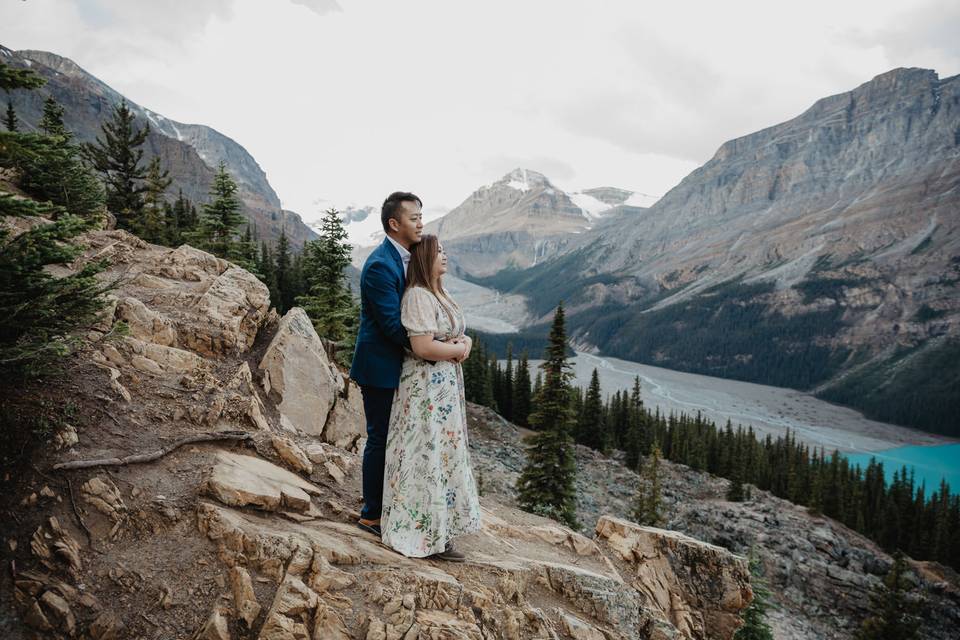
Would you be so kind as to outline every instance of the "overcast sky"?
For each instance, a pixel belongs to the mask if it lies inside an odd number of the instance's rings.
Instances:
[[[724,141],[794,117],[821,97],[846,91],[893,67],[932,67],[943,77],[960,73],[960,1],[846,0],[691,2],[488,0],[479,3],[450,0],[0,0],[0,43],[14,49],[41,49],[67,56],[135,102],[178,121],[210,125],[241,143],[261,165],[285,205],[314,220],[324,204],[378,204],[390,190],[414,190],[433,211],[455,207],[480,185],[490,183],[517,166],[541,171],[566,191],[609,185],[660,196],[711,156]]]

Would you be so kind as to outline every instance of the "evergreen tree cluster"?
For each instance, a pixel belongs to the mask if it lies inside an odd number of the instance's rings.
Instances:
[[[509,421],[526,428],[530,427],[529,418],[534,390],[531,380],[527,351],[522,352],[519,360],[514,364],[512,346],[507,344],[507,359],[505,367],[501,367],[495,355],[488,350],[483,340],[472,333],[473,345],[471,356],[463,364],[465,391],[467,400],[493,409]]]
[[[883,463],[872,459],[865,468],[852,464],[836,450],[830,454],[797,441],[794,433],[759,439],[751,427],[733,426],[728,420],[722,427],[698,414],[665,414],[644,407],[638,378],[629,392],[618,391],[604,399],[595,371],[588,388],[568,390],[569,408],[574,417],[571,434],[577,443],[602,451],[624,450],[626,466],[642,474],[638,504],[649,502],[654,483],[648,477],[652,449],[659,448],[663,458],[731,480],[727,498],[733,502],[747,499],[752,485],[841,522],[872,539],[890,552],[899,549],[916,559],[935,560],[960,569],[960,496],[952,494],[946,480],[934,488],[918,485],[906,468],[896,471],[890,484],[885,479]],[[481,344],[464,366],[467,399],[497,409],[496,381],[508,379],[507,370],[483,352]],[[535,391],[531,395],[531,413],[537,413],[541,395]],[[646,507],[634,511],[637,516],[651,513]],[[469,376],[466,372],[470,362],[479,354]],[[645,525],[655,522],[645,515],[641,519]],[[513,383],[525,377],[513,372]],[[529,428],[540,428],[531,420]],[[646,456],[646,470],[640,467]]]
[[[304,296],[308,290],[307,282],[304,277],[303,260],[304,251],[300,250],[295,252],[283,228],[281,234],[274,247],[264,240],[260,241],[259,249],[254,256],[253,271],[270,290],[271,305],[282,315],[295,306],[297,298]]]
[[[41,376],[57,369],[63,358],[81,342],[77,332],[93,321],[104,305],[103,295],[109,287],[96,278],[105,265],[90,261],[68,276],[60,277],[51,275],[46,267],[72,262],[83,250],[73,239],[96,224],[103,210],[104,195],[96,181],[80,160],[78,148],[72,144],[70,132],[63,126],[62,109],[48,99],[38,133],[27,133],[18,131],[16,115],[8,100],[7,131],[0,132],[0,166],[9,182],[26,197],[0,188],[0,211],[4,224],[0,226],[0,385],[14,385],[25,378]],[[7,92],[36,89],[44,83],[32,71],[13,69],[0,62],[0,88]],[[33,218],[24,231],[16,235],[9,224],[15,218]]]

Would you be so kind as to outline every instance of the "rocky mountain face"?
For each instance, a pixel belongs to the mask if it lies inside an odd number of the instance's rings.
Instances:
[[[661,478],[667,529],[712,543],[740,555],[756,554],[775,605],[767,615],[777,640],[848,640],[870,612],[870,596],[892,565],[892,558],[868,539],[829,518],[811,515],[806,509],[751,487],[749,500],[739,503],[725,501],[729,481],[667,461],[661,461]],[[485,407],[473,406],[469,413],[471,458],[485,497],[506,505],[516,504],[515,484],[525,460],[523,439],[527,433]],[[580,523],[591,523],[604,514],[630,515],[640,478],[622,464],[622,451],[608,457],[581,445],[576,446],[578,515]],[[960,577],[948,567],[935,563],[910,561],[912,594],[925,602],[923,625],[918,636],[932,640],[954,639],[960,620]]]
[[[872,417],[936,429],[960,409],[960,399],[944,391],[960,374],[954,366],[942,388],[923,398],[905,386],[931,389],[929,374],[960,352],[960,76],[941,78],[931,69],[895,69],[845,93],[822,99],[792,120],[725,143],[708,163],[697,169],[647,210],[606,216],[574,241],[559,244],[564,254],[523,274],[490,279],[490,284],[532,297],[537,310],[547,312],[561,298],[574,310],[570,321],[578,341],[613,355],[674,368],[779,385],[818,389],[825,397],[865,408]],[[918,413],[937,407],[937,417],[926,420]],[[896,399],[916,398],[910,407]]]
[[[456,269],[473,276],[487,276],[506,268],[526,268],[562,252],[576,236],[590,228],[592,217],[566,193],[556,187],[542,174],[526,169],[516,169],[492,184],[482,187],[469,196],[464,202],[438,220],[427,225],[424,232],[437,234],[443,241]],[[588,196],[595,204],[600,201]]]
[[[71,407],[49,429],[49,443],[21,468],[3,475],[0,508],[5,523],[1,555],[6,568],[0,593],[0,636],[7,638],[184,638],[203,639],[400,640],[570,638],[582,640],[730,639],[752,595],[745,558],[677,532],[637,526],[609,512],[580,533],[484,496],[482,531],[457,541],[469,560],[461,564],[403,558],[354,525],[360,503],[360,455],[365,431],[359,389],[335,366],[304,312],[296,307],[280,319],[269,307],[268,289],[247,271],[187,245],[174,249],[150,245],[123,231],[88,232],[85,253],[61,272],[78,269],[89,260],[106,260],[110,267],[99,277],[121,280],[102,319],[85,335],[89,342],[58,382],[24,388],[17,405]]]
[[[254,158],[237,142],[207,126],[176,122],[126,99],[142,124],[149,124],[151,132],[145,145],[145,159],[158,155],[173,179],[169,192],[176,198],[177,188],[198,205],[207,199],[214,172],[220,161],[225,162],[230,173],[237,181],[245,215],[256,224],[261,237],[275,242],[283,227],[296,248],[317,236],[296,213],[282,209],[280,200]],[[39,121],[45,98],[51,96],[65,108],[65,124],[80,142],[92,142],[101,132],[101,123],[111,116],[112,110],[124,97],[71,60],[52,53],[32,50],[14,51],[0,46],[0,60],[13,67],[30,67],[48,82],[37,91],[16,91],[10,95],[19,117],[29,129]]]

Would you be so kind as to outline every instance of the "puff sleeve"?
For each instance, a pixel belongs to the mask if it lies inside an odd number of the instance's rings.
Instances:
[[[408,289],[404,294],[401,305],[401,322],[406,329],[408,336],[433,335],[439,334],[439,327],[437,319],[437,306],[434,295],[422,287],[416,286]]]

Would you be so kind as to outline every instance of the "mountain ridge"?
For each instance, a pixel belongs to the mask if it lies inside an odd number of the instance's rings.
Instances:
[[[217,164],[222,160],[237,181],[245,215],[255,223],[262,238],[275,241],[283,228],[293,245],[298,247],[306,241],[317,237],[296,212],[283,209],[279,197],[270,185],[262,168],[243,146],[227,136],[206,125],[180,123],[155,112],[127,98],[69,58],[50,52],[31,49],[15,51],[0,45],[0,58],[7,64],[31,68],[48,82],[35,92],[13,92],[10,97],[18,114],[25,123],[32,127],[39,120],[45,98],[52,95],[65,109],[65,123],[79,141],[92,142],[100,133],[100,122],[108,117],[114,105],[124,99],[141,121],[150,123],[151,132],[145,145],[145,158],[159,155],[174,181],[168,193],[175,197],[177,188],[183,189],[185,195],[197,204],[206,200]]]
[[[560,299],[567,305],[573,339],[609,355],[685,371],[819,391],[820,396],[865,410],[870,417],[935,430],[948,429],[948,416],[960,411],[960,401],[950,385],[960,383],[958,368],[922,371],[960,348],[960,153],[960,76],[941,78],[931,69],[894,69],[847,92],[820,99],[796,118],[723,143],[708,162],[693,171],[641,215],[629,212],[604,217],[583,233],[557,239],[557,251],[544,262],[522,269],[470,274],[480,284],[529,296],[542,324]]]

